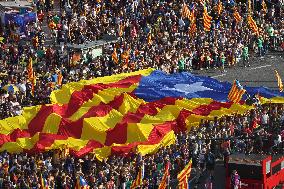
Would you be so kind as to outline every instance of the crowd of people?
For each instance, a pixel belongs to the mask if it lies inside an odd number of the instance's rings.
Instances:
[[[49,103],[49,96],[52,91],[59,88],[64,83],[124,72],[134,71],[151,67],[170,73],[195,69],[202,69],[217,68],[224,72],[226,67],[230,67],[238,65],[249,66],[249,58],[258,54],[262,56],[269,50],[281,50],[278,48],[284,47],[283,38],[284,28],[283,13],[281,1],[267,1],[265,10],[258,0],[252,12],[245,3],[225,2],[221,4],[217,1],[166,1],[144,0],[114,1],[109,0],[99,1],[62,1],[58,2],[37,0],[34,8],[38,15],[36,23],[28,23],[24,32],[13,20],[7,25],[1,24],[0,31],[1,41],[0,53],[1,71],[0,75],[1,85],[1,113],[0,118],[19,115],[23,106]],[[68,47],[68,45],[85,43],[95,40],[103,39],[105,35],[118,37],[118,42],[104,45],[102,55],[94,58],[91,50],[80,52]],[[258,25],[259,35],[253,32],[246,22],[249,11]],[[207,8],[207,12],[212,18],[209,32],[205,31],[203,22],[204,4]],[[36,81],[28,78],[28,64],[32,60]],[[188,7],[194,18],[183,17],[184,4]],[[236,10],[242,19],[237,21],[233,15]],[[63,82],[58,82],[59,74],[63,76]],[[192,22],[196,23],[196,28],[192,30]],[[60,12],[53,9],[59,6]],[[10,85],[17,87],[5,87]]]
[[[213,121],[207,121],[201,122],[199,128],[194,128],[188,133],[178,133],[176,143],[170,146],[160,149],[157,153],[144,156],[137,154],[121,157],[112,156],[106,159],[101,162],[96,159],[94,154],[90,154],[80,158],[72,156],[64,151],[57,150],[33,155],[24,153],[16,154],[10,154],[4,151],[0,155],[0,188],[19,188],[23,189],[32,188],[42,188],[42,183],[49,188],[64,189],[70,189],[75,188],[78,177],[84,178],[90,188],[110,189],[119,188],[130,188],[131,184],[136,177],[141,166],[143,167],[143,186],[139,187],[152,189],[157,188],[163,176],[166,163],[170,163],[170,177],[169,184],[172,188],[176,188],[178,184],[177,175],[192,158],[192,163],[193,173],[198,177],[207,171],[212,175],[217,159],[224,159],[225,166],[231,153],[262,154],[283,154],[284,146],[283,142],[284,132],[284,105],[278,105],[268,104],[262,106],[243,115],[237,115],[224,117]]]
[[[83,0],[78,1],[74,0],[56,2],[49,0],[35,0],[34,9],[37,13],[37,22],[27,24],[25,31],[21,31],[15,22],[11,22],[5,26],[1,23],[0,32],[1,41],[0,46],[0,119],[21,114],[22,107],[50,103],[49,95],[54,90],[58,89],[64,83],[124,72],[128,72],[152,67],[170,73],[189,71],[193,69],[219,69],[223,72],[228,68],[236,66],[249,66],[249,57],[256,56],[264,56],[267,51],[284,50],[284,21],[283,0],[266,1],[266,8],[260,1],[256,1],[252,10],[244,3],[239,3],[232,1],[222,3],[221,10],[219,1],[163,0],[130,0],[124,1],[102,0],[91,1]],[[136,155],[129,157],[112,157],[100,163],[92,154],[80,159],[69,155],[62,155],[58,150],[35,155],[2,153],[0,157],[1,166],[0,181],[0,188],[40,188],[41,178],[45,180],[50,188],[74,188],[78,175],[83,176],[91,188],[128,188],[135,177],[140,165],[144,165],[144,181],[143,188],[157,188],[163,174],[165,162],[171,161],[171,176],[170,183],[173,187],[177,185],[176,175],[192,157],[194,167],[201,172],[206,168],[211,171],[214,167],[215,159],[224,157],[225,164],[229,153],[283,153],[282,139],[283,139],[284,110],[282,105],[272,105],[261,107],[245,115],[239,115],[227,117],[211,122],[206,121],[201,123],[199,128],[188,133],[178,133],[176,145],[161,149],[158,153],[143,157]],[[93,58],[91,51],[81,52],[68,48],[68,44],[81,44],[96,40],[103,39],[105,35],[117,36],[119,41],[103,46],[103,55]],[[246,21],[250,13],[260,29],[258,35],[251,30]],[[205,31],[204,26],[203,14],[205,10],[204,5],[212,19],[209,32]],[[183,7],[186,4],[193,15],[197,27],[192,29],[193,21],[183,15]],[[28,78],[28,64],[32,61],[35,83]],[[239,13],[241,20],[237,21],[234,16],[235,11]],[[61,12],[54,11],[58,5]],[[63,78],[62,82],[58,79],[59,75]]]

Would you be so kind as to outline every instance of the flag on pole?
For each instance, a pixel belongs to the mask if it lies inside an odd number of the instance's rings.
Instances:
[[[165,169],[164,173],[165,172],[163,176],[158,189],[166,189],[169,176],[170,176],[169,173],[169,166],[170,168],[169,164],[170,166],[169,161],[166,165]]]
[[[222,2],[220,0],[217,7],[217,11],[220,16],[221,14],[223,9],[222,4]]]
[[[60,87],[62,85],[63,77],[61,70],[60,72],[59,70],[58,75],[57,83]]]
[[[189,25],[190,29],[189,27],[189,32],[190,36],[194,36],[195,32],[196,34],[197,29],[196,22],[195,21],[191,22],[191,24]]]
[[[266,14],[267,12],[267,6],[265,2],[265,0],[262,0],[261,6],[262,4],[262,9]]]
[[[118,64],[119,61],[117,53],[116,48],[114,47],[112,55],[112,59],[114,63]]]
[[[178,174],[177,178],[179,183],[178,185],[179,187],[177,188],[182,189],[188,189],[188,179],[190,175],[191,171],[192,162],[192,158],[182,171]]]
[[[211,22],[212,18],[208,13],[206,7],[204,7],[203,19],[204,25],[204,30],[208,32],[211,30]]]
[[[200,0],[199,3],[203,6],[207,5],[206,4],[205,0]]]
[[[77,177],[77,182],[75,188],[76,189],[89,189],[90,188],[85,179],[81,176],[78,178]]]
[[[245,90],[240,84],[238,80],[235,80],[230,91],[228,96],[228,100],[230,100],[230,101],[235,103],[239,103],[242,98],[243,95],[246,91]]]
[[[49,187],[47,182],[43,177],[41,173],[40,178],[40,189],[49,189]]]
[[[118,30],[119,37],[122,37],[124,32],[123,29],[124,31],[124,27],[122,23],[119,25],[119,32]]]
[[[248,24],[252,31],[258,35],[259,34],[259,30],[257,25],[255,21],[253,19],[251,15],[250,14],[247,18],[247,20]]]
[[[152,40],[152,35],[151,30],[148,34],[147,39],[147,43],[148,45],[152,45],[153,41]]]
[[[28,80],[32,82],[33,80],[34,75],[33,68],[32,58],[30,57],[28,61],[28,65],[27,69],[28,75]]]
[[[186,18],[190,19],[191,15],[191,12],[187,5],[184,3],[182,8],[181,13],[182,18]]]
[[[242,19],[242,18],[236,9],[233,14],[234,18],[238,24]]]
[[[251,0],[248,0],[248,14],[251,14],[252,11],[251,6]]]
[[[275,71],[276,79],[277,77],[277,82],[279,89],[280,92],[283,92],[283,85],[282,80],[277,70],[273,70]]]
[[[142,166],[141,166],[138,173],[136,178],[133,182],[130,188],[130,189],[134,189],[142,185],[143,174],[143,170]]]

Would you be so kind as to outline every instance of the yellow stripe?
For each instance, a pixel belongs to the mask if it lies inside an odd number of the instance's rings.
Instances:
[[[95,149],[93,152],[98,160],[101,161],[102,161],[108,157],[110,156],[111,152],[111,146],[103,146],[105,147]]]
[[[189,130],[193,127],[198,127],[200,123],[201,120],[214,120],[215,117],[219,118],[224,116],[227,115],[233,115],[236,113],[240,114],[244,114],[248,111],[254,108],[253,106],[244,105],[236,104],[232,104],[230,108],[229,109],[225,108],[222,108],[218,110],[212,110],[208,116],[196,115],[189,115],[186,120],[185,123],[186,121],[187,130]],[[284,97],[281,101],[280,99],[279,102],[284,102]]]
[[[113,109],[113,110],[103,117],[97,117],[85,118],[83,121],[83,127],[81,137],[81,139],[86,140],[93,139],[103,144],[105,143],[106,135],[106,131],[110,129],[115,127],[115,125],[121,121],[123,117],[123,115],[119,112],[117,110]]]
[[[138,145],[137,148],[137,153],[141,153],[142,157],[143,156],[147,154],[153,154],[157,152],[161,147],[164,147],[169,146],[175,143],[176,139],[176,137],[174,133],[174,131],[170,131],[170,132],[166,134],[162,140],[157,144],[151,145]]]
[[[153,128],[154,128],[153,123],[146,124],[140,123],[129,123],[127,127],[127,139],[126,143],[140,142],[147,141],[150,134]]]
[[[145,101],[141,99],[135,99],[129,95],[128,94],[124,94],[124,98],[123,102],[119,108],[119,112],[123,114],[126,114],[128,112],[136,112],[136,111],[139,107],[140,105],[145,103]]]
[[[157,110],[160,112],[154,116],[149,115],[145,115],[140,122],[145,124],[150,123],[154,124],[163,123],[167,121],[172,121],[176,119],[178,117],[179,113],[182,109],[182,107],[180,107],[173,105],[168,105],[164,107],[163,106],[162,110]]]
[[[223,117],[225,115],[232,115],[236,113],[241,114],[243,114],[250,110],[254,108],[253,106],[244,105],[236,104],[232,104],[232,105],[229,109],[225,108],[222,108],[218,110],[214,110],[210,112],[209,116],[212,118],[217,117]]]
[[[3,120],[0,120],[0,133],[2,134],[6,134],[6,135],[11,133],[16,129],[22,129],[20,130],[28,129],[28,125],[31,120],[36,116],[41,107],[39,104],[38,106],[28,107],[24,108],[22,115],[8,118]]]
[[[261,97],[260,100],[261,104],[273,103],[278,104],[283,104],[284,102],[284,97],[274,97],[269,99],[267,98]]]
[[[150,75],[153,70],[154,69],[145,69],[147,70],[142,70],[134,72],[128,73],[124,73],[116,75],[101,77],[90,80],[82,80],[78,82],[73,82],[66,84],[62,86],[62,89],[54,91],[51,93],[50,98],[52,103],[63,104],[67,104],[69,101],[73,92],[82,90],[85,85],[97,84],[98,83],[106,84],[116,82],[130,76],[139,75],[139,74],[145,76]]]
[[[15,141],[17,142],[9,142],[5,143],[1,146],[0,151],[4,151],[5,150],[11,153],[18,153],[23,152],[24,149],[28,150],[33,148],[36,143],[39,139],[39,133],[38,133],[33,136],[34,137],[28,138],[19,138]]]
[[[53,113],[49,115],[46,120],[43,128],[42,133],[49,133],[56,134],[59,128],[59,125],[61,121],[61,116],[55,113]]]
[[[67,138],[69,139],[63,140],[55,140],[51,146],[49,147],[44,148],[47,150],[54,149],[59,149],[70,148],[74,150],[79,151],[82,147],[87,146],[85,145],[89,142],[88,140],[76,139],[72,137]]]

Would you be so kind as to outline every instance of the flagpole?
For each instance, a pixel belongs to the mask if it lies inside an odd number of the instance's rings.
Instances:
[[[170,189],[170,177],[168,175],[167,182],[167,188]]]

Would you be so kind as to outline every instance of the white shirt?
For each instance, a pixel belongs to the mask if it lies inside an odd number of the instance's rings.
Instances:
[[[268,124],[269,117],[268,114],[263,114],[261,118],[261,124]]]
[[[282,138],[280,134],[279,133],[274,141],[274,144],[277,145],[281,143],[282,142]]]
[[[26,85],[22,83],[18,85],[19,90],[22,92],[26,92]]]

